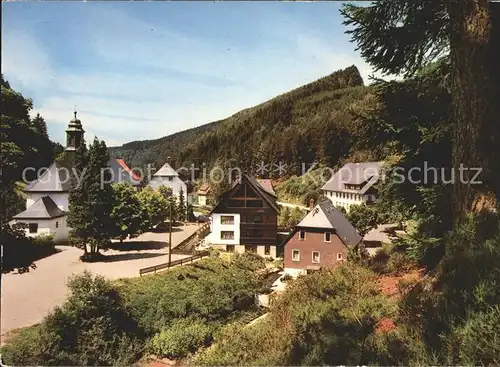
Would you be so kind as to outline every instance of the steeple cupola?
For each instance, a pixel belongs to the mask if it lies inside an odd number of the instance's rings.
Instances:
[[[71,120],[68,125],[68,128],[66,129],[67,141],[66,151],[74,151],[78,149],[84,142],[84,134],[85,132],[82,127],[81,121],[77,117],[77,113],[75,110],[74,115],[74,119]]]

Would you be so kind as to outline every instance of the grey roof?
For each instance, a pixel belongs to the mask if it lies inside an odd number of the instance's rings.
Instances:
[[[363,194],[376,183],[379,177],[381,168],[385,162],[381,161],[379,162],[348,163],[347,163],[338,171],[324,185],[321,189],[327,191],[339,191]],[[345,188],[345,184],[359,185],[363,185],[360,190],[349,190]]]
[[[352,247],[358,244],[362,238],[354,227],[345,217],[333,204],[329,199],[320,203],[310,212],[307,215],[297,226],[297,228],[308,228],[331,229],[335,231],[347,247]]]
[[[13,217],[15,219],[48,219],[57,218],[66,215],[67,213],[60,209],[49,196],[44,196],[38,200],[28,208],[24,211],[20,213]]]
[[[166,163],[152,176],[179,176],[177,172],[167,163]]]
[[[58,165],[57,162],[53,162],[51,166],[36,180],[32,181],[23,191],[30,192],[64,192],[70,190],[71,186],[70,170]]]

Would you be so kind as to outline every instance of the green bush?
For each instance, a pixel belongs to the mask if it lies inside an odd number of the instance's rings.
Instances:
[[[288,285],[286,291],[273,303],[268,317],[252,326],[230,325],[217,334],[212,348],[204,349],[195,356],[194,364],[201,365],[329,365],[378,363],[370,358],[368,338],[373,334],[378,319],[391,315],[395,311],[378,291],[378,285],[372,272],[352,264],[346,264],[336,269],[322,270],[313,274],[301,277]]]
[[[149,348],[152,353],[161,357],[167,357],[173,359],[183,358],[196,351],[200,348],[207,345],[211,342],[213,329],[204,322],[199,320],[179,319],[173,322],[168,329],[163,330],[152,338]]]
[[[447,347],[448,359],[447,364],[460,365],[500,365],[500,306],[497,305],[484,312],[471,313],[464,325],[453,329],[450,336],[447,340]]]
[[[42,337],[39,326],[35,326],[33,327],[23,328],[10,338],[7,344],[4,345],[1,350],[2,358],[3,362],[7,364],[26,365],[42,365],[46,360],[44,354]]]
[[[390,252],[391,250],[386,247],[384,247],[380,249],[368,260],[369,267],[371,270],[379,274],[384,274],[386,271],[387,264],[389,260],[390,256]]]
[[[241,254],[235,254],[233,258],[233,263],[237,266],[247,270],[253,271],[265,268],[266,264],[264,258],[254,253],[246,252]]]
[[[32,238],[33,243],[36,245],[44,247],[54,247],[54,235],[42,234]]]
[[[400,252],[395,252],[393,251],[390,255],[387,264],[386,269],[388,273],[396,275],[403,274],[408,272],[417,265],[404,253]]]
[[[252,271],[217,257],[209,257],[189,265],[175,268],[163,273],[136,278],[122,279],[116,283],[121,294],[124,298],[134,317],[147,332],[151,336],[169,327],[173,320],[186,317],[221,323],[236,311],[250,308],[253,303],[254,293],[260,288],[262,283],[261,279]]]
[[[69,284],[70,294],[66,302],[60,307],[56,307],[42,322],[39,327],[27,330],[11,340],[4,348],[5,363],[15,365],[28,363],[42,365],[128,365],[137,361],[141,354],[143,345],[142,338],[143,333],[124,308],[121,299],[118,294],[112,287],[110,282],[99,276],[93,277],[89,272],[70,278]]]
[[[34,261],[41,258],[48,256],[56,252],[53,242],[49,236],[27,237],[25,233],[25,225],[18,223],[11,226],[5,222],[2,226],[0,234],[0,241],[2,245],[3,253],[1,265],[3,273],[17,269],[20,273],[28,271],[31,268],[36,268]]]

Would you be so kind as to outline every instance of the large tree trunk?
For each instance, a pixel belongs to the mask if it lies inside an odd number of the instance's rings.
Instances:
[[[492,13],[497,11],[491,9],[494,5],[485,0],[457,0],[450,2],[451,33],[450,38],[450,49],[452,77],[452,94],[454,115],[453,150],[453,164],[456,180],[454,187],[454,215],[455,223],[459,223],[463,214],[477,210],[477,202],[484,196],[491,196],[491,192],[498,194],[498,174],[494,171],[498,164],[498,124],[498,116],[493,112],[500,103],[493,77],[496,77],[494,68],[500,64],[498,60],[494,60],[494,43],[499,23],[493,20]],[[475,180],[481,180],[484,184],[475,184],[472,180],[477,172],[473,168],[481,168],[481,175]],[[459,173],[463,166],[463,183]]]

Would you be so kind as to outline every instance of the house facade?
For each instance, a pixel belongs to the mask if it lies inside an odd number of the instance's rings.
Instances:
[[[344,208],[348,213],[352,205],[371,204],[377,199],[377,192],[374,186],[378,180],[380,175],[381,169],[384,163],[385,162],[379,162],[349,163],[345,165],[330,178],[321,189],[323,195],[329,199],[335,206]]]
[[[277,216],[279,209],[276,203],[276,196],[264,188],[253,178],[244,174],[239,181],[235,183],[231,189],[222,195],[222,199],[211,212],[211,234],[205,239],[211,246],[225,251],[242,253],[247,252],[253,252],[265,257],[277,258]]]
[[[349,250],[359,244],[362,238],[353,226],[330,201],[326,200],[312,209],[294,229],[283,243],[284,250],[284,269],[285,273],[296,276],[325,267],[332,267],[340,265],[344,261],[346,261]]]
[[[64,243],[68,241],[70,229],[67,225],[67,216],[69,209],[69,193],[72,184],[71,175],[73,175],[71,158],[73,153],[84,143],[84,131],[81,122],[77,117],[75,112],[74,119],[69,122],[66,132],[67,136],[67,146],[65,150],[69,158],[69,167],[55,161],[41,176],[28,184],[24,191],[26,195],[26,210],[14,216],[12,223],[22,223],[26,225],[25,231],[27,236],[32,237],[44,234],[53,235],[55,243]],[[127,182],[137,187],[141,185],[141,178],[134,173],[122,160],[111,157],[108,163],[108,168],[111,174],[112,182]]]
[[[203,206],[207,206],[208,204],[208,196],[210,192],[210,186],[207,184],[202,184],[198,190],[197,192],[198,204],[198,205]]]
[[[171,167],[169,163],[165,163],[153,176],[150,181],[148,185],[154,189],[158,189],[162,186],[168,187],[172,189],[172,194],[178,198],[179,198],[181,190],[183,193],[185,202],[187,203],[187,186],[185,182],[180,178],[178,173]]]

